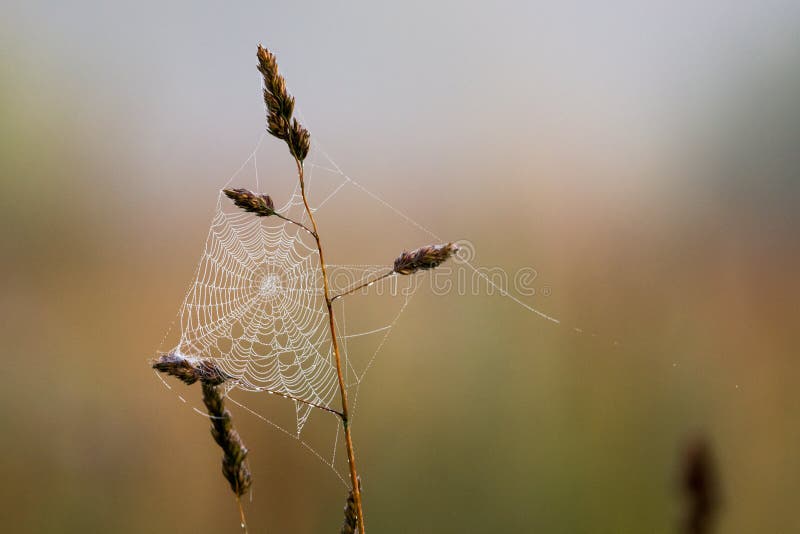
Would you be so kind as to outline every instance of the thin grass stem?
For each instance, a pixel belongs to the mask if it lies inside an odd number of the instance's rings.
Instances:
[[[244,534],[248,534],[248,531],[246,519],[243,507],[241,500],[241,497],[237,495],[236,498],[238,508],[240,515],[241,525],[242,531],[243,529]]]
[[[358,530],[360,534],[365,534],[365,527],[359,481],[349,421],[349,413],[347,393],[342,370],[341,359],[335,326],[335,318],[332,303],[323,249],[316,222],[306,196],[304,177],[304,169],[302,161],[295,156],[295,160],[301,189],[301,194],[305,208],[313,229],[313,233],[319,254],[320,266],[322,271],[324,295],[328,313],[332,347],[334,352],[338,382],[342,405],[341,417],[344,429],[345,442],[351,480],[353,496],[358,522]]]
[[[337,299],[351,294],[363,288],[370,286],[375,283],[388,277],[395,274],[395,270],[390,270],[392,271],[387,272],[368,281],[351,288],[343,292],[332,297],[330,301],[334,301]]]
[[[304,230],[310,234],[310,235],[315,236],[315,232],[303,224],[299,222],[275,212],[274,215],[292,224],[296,225]]]

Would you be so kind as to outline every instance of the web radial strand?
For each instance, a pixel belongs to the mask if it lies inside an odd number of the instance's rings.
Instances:
[[[332,362],[324,297],[320,290],[322,286],[317,250],[303,241],[303,231],[292,225],[270,226],[273,222],[245,213],[226,213],[219,206],[212,222],[194,282],[185,299],[180,311],[181,339],[175,350],[186,356],[213,359],[239,389],[254,391],[270,391],[325,406],[331,406],[337,392],[336,372]],[[296,401],[298,433],[307,419],[311,406]]]

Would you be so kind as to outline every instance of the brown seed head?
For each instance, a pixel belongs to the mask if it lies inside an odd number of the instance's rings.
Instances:
[[[174,376],[189,385],[199,381],[206,382],[215,385],[221,384],[230,377],[223,372],[212,360],[205,360],[187,357],[175,352],[163,354],[152,363],[152,368],[169,375]]]
[[[344,522],[340,531],[343,534],[355,534],[358,524],[358,519],[353,490],[351,489],[348,495],[344,509]],[[361,489],[360,479],[358,479],[359,489]]]
[[[420,270],[432,269],[437,267],[456,253],[459,249],[457,245],[453,243],[436,245],[428,245],[409,252],[405,251],[394,261],[394,272],[404,275],[412,274]]]
[[[264,83],[263,97],[267,110],[267,125],[269,133],[275,137],[286,142],[291,152],[301,163],[308,154],[310,143],[310,136],[307,130],[293,118],[295,99],[287,92],[285,80],[279,72],[276,56],[259,44],[257,52],[258,68],[263,77]]]
[[[289,134],[289,144],[290,148],[299,161],[303,161],[306,157],[310,149],[310,133],[294,118],[292,122],[292,127]]]
[[[212,422],[211,433],[214,439],[223,451],[222,472],[235,494],[239,497],[249,490],[252,483],[252,477],[245,461],[248,451],[238,434],[233,427],[231,414],[225,407],[219,386],[229,378],[213,361],[186,357],[176,352],[171,352],[160,356],[152,365],[155,369],[178,378],[190,385],[200,380],[203,393],[203,400]]]
[[[256,193],[246,189],[239,188],[237,189],[223,189],[226,196],[234,201],[234,204],[245,211],[254,213],[258,216],[263,217],[275,215],[274,204],[270,196]]]
[[[219,387],[207,382],[202,382],[203,400],[212,422],[211,433],[214,439],[223,451],[222,466],[222,471],[232,490],[237,496],[241,496],[248,491],[252,483],[251,473],[245,461],[248,454],[248,450],[233,427],[231,414],[224,406],[224,402]]]

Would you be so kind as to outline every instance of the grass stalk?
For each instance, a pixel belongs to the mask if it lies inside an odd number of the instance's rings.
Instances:
[[[332,302],[339,298],[349,295],[363,288],[368,287],[392,275],[396,274],[394,270],[392,270],[371,279],[347,290],[332,297]]]
[[[320,267],[322,272],[324,296],[328,313],[331,341],[334,354],[342,407],[341,418],[344,430],[345,442],[352,487],[353,502],[355,507],[359,534],[365,534],[365,526],[359,481],[349,419],[349,413],[348,398],[342,370],[341,359],[335,325],[335,318],[324,256],[323,246],[319,234],[317,224],[307,200],[304,177],[304,167],[301,160],[294,156],[297,169],[303,203],[313,230],[312,234],[315,240],[319,254]]]

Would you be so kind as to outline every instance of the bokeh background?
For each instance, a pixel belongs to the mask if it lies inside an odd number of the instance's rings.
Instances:
[[[218,190],[251,152],[265,126],[254,49],[260,41],[275,51],[311,133],[344,171],[438,234],[474,243],[477,264],[505,269],[536,268],[538,293],[525,301],[563,320],[557,327],[498,295],[435,296],[423,288],[404,314],[361,389],[354,431],[364,485],[367,525],[372,532],[675,533],[685,508],[680,491],[682,452],[696,435],[709,440],[718,469],[723,499],[718,532],[798,532],[797,496],[800,492],[798,358],[800,175],[800,5],[796,1],[391,3],[12,2],[0,6],[0,234],[2,241],[0,312],[4,381],[0,396],[0,520],[6,532],[239,532],[235,504],[219,471],[219,451],[208,436],[208,421],[190,408],[200,404],[198,388],[165,388],[148,367],[176,313],[204,242]],[[339,528],[346,489],[330,470],[295,441],[235,407],[235,421],[250,448],[256,490],[246,508],[252,532],[334,532]],[[319,213],[334,263],[379,263],[426,241],[412,226],[375,224],[384,214],[372,199],[351,189],[338,194],[339,210]],[[277,141],[269,139],[258,168],[262,184],[293,179]],[[307,437],[330,445],[330,428],[311,420]],[[292,407],[276,402],[268,415],[281,419]]]

